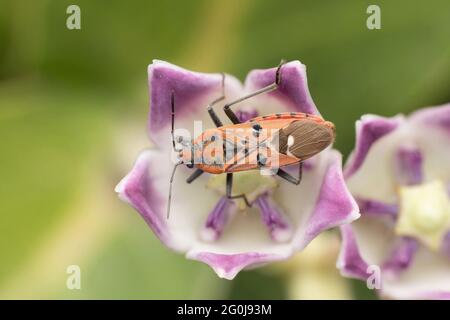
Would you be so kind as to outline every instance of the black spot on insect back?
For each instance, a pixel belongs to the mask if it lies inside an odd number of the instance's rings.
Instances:
[[[258,137],[260,133],[260,132],[262,129],[261,125],[260,125],[257,123],[252,126],[253,134],[256,137]]]
[[[259,131],[263,128],[258,124],[255,124],[252,126],[253,130],[258,131]]]

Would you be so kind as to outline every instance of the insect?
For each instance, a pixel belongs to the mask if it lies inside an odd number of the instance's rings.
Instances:
[[[245,194],[233,195],[233,173],[241,171],[254,170],[263,168],[271,170],[280,177],[295,185],[300,183],[302,176],[302,162],[320,152],[334,142],[335,136],[335,128],[334,124],[316,115],[294,112],[272,114],[253,118],[242,123],[230,107],[255,96],[276,90],[281,82],[281,71],[284,61],[282,61],[277,68],[273,83],[254,92],[224,105],[223,109],[232,124],[224,125],[212,107],[225,98],[225,75],[222,73],[222,95],[208,105],[207,110],[216,128],[208,129],[193,140],[187,141],[182,137],[174,137],[175,100],[173,91],[171,98],[172,117],[171,128],[173,150],[178,153],[178,160],[173,169],[170,180],[167,213],[169,218],[172,192],[172,186],[176,168],[180,165],[185,164],[190,168],[197,168],[187,179],[186,183],[191,183],[205,172],[212,174],[226,174],[226,194],[229,199],[243,199],[247,206],[251,206]],[[281,168],[298,163],[298,176],[295,177]],[[177,148],[176,144],[183,145],[182,149]]]

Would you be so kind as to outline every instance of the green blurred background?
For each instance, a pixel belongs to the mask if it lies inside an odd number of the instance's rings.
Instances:
[[[335,248],[335,237],[331,236],[330,244],[319,246],[311,259],[306,256],[295,259],[288,265],[279,265],[241,273],[234,281],[218,279],[208,267],[171,252],[160,244],[136,212],[116,198],[113,187],[130,168],[139,151],[148,145],[145,131],[148,108],[147,65],[155,58],[169,61],[189,69],[208,72],[225,71],[243,78],[250,69],[276,66],[281,58],[289,60],[298,59],[307,65],[309,85],[314,101],[326,118],[336,123],[338,130],[336,147],[348,156],[354,142],[354,123],[363,113],[375,113],[388,116],[450,101],[450,2],[446,0],[420,1],[270,1],[247,0],[130,1],[0,0],[0,298],[284,298],[333,297],[374,298],[360,282],[336,280],[339,288],[326,290],[310,279],[321,281],[335,272],[334,259],[321,259],[328,247]],[[66,267],[72,264],[80,265],[82,273],[82,290],[66,289]],[[370,3],[381,6],[381,30],[366,29],[367,8]],[[66,9],[72,3],[81,7],[81,30],[68,30]],[[305,294],[295,293],[297,284],[311,283]],[[303,280],[293,279],[303,272]]]

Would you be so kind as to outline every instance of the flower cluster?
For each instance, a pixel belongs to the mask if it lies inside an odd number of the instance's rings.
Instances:
[[[246,202],[241,198],[231,199],[227,193],[225,174],[203,174],[190,184],[185,181],[195,169],[181,166],[174,179],[171,217],[167,220],[165,214],[168,203],[168,187],[172,172],[172,113],[175,108],[176,128],[195,133],[200,120],[203,128],[215,127],[206,106],[224,96],[217,105],[218,116],[228,119],[220,111],[226,103],[258,91],[281,79],[275,89],[235,104],[236,117],[242,122],[260,116],[284,112],[306,113],[314,118],[321,118],[308,90],[305,66],[298,61],[288,62],[279,69],[251,70],[243,84],[231,75],[198,73],[161,61],[155,61],[149,67],[150,108],[148,130],[153,146],[140,154],[133,168],[116,187],[119,197],[133,206],[141,215],[162,243],[187,257],[210,265],[221,278],[232,279],[243,269],[289,258],[296,252],[302,250],[322,232],[334,227],[340,227],[342,238],[341,251],[337,263],[342,275],[367,280],[370,276],[371,265],[380,269],[382,296],[390,298],[450,298],[450,105],[423,109],[407,117],[401,115],[391,118],[365,114],[357,124],[356,146],[342,173],[342,158],[339,152],[330,147],[303,162],[303,177],[300,185],[290,184],[273,175],[263,175],[257,170],[234,172],[233,193],[245,196]],[[293,168],[283,167],[288,173]]]
[[[352,224],[341,227],[343,242],[338,266],[344,275],[366,280],[370,275],[368,267],[375,264],[381,271],[381,294],[386,297],[407,299],[424,298],[450,298],[450,292],[450,120],[450,105],[423,109],[414,113],[407,118],[401,115],[391,118],[368,115],[363,117],[357,124],[356,146],[345,168],[346,183],[358,202],[362,217]]]

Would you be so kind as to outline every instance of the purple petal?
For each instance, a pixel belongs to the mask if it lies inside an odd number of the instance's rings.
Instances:
[[[253,252],[249,252],[236,254],[220,254],[208,252],[189,253],[187,258],[200,261],[205,263],[212,267],[219,277],[231,280],[242,270],[246,268],[258,266],[270,262],[281,260],[286,258],[285,256],[273,254],[265,254]]]
[[[371,147],[376,141],[398,128],[404,118],[399,116],[391,118],[387,118],[375,116],[365,116],[356,124],[356,146],[345,166],[344,174],[347,180],[356,171],[361,167]]]
[[[294,111],[320,115],[312,99],[307,85],[306,66],[299,61],[293,61],[283,65],[281,71],[281,82],[277,90],[268,93],[268,95],[280,101],[290,109]],[[246,91],[252,92],[271,84],[275,82],[276,72],[276,68],[272,68],[270,69],[264,69],[254,70],[249,73],[245,82]]]
[[[354,233],[350,225],[344,225],[340,227],[342,239],[341,250],[338,259],[337,266],[340,270],[342,275],[349,277],[366,280],[368,276],[367,269],[368,269],[368,265],[361,256],[359,251]]]
[[[411,114],[410,119],[413,122],[423,124],[423,125],[435,127],[441,129],[445,132],[450,135],[450,104],[440,106],[436,107],[431,107],[422,109]]]
[[[413,261],[408,268],[396,276],[392,276],[384,271],[382,295],[389,298],[400,299],[448,299],[450,296],[450,260],[443,256],[437,252],[433,252],[419,244],[415,252]]]
[[[445,236],[443,240],[442,245],[441,251],[449,258],[450,258],[450,232],[448,232]]]
[[[320,232],[339,225],[352,222],[360,216],[358,205],[348,190],[343,176],[341,164],[342,162],[342,156],[336,151],[332,150],[330,156],[330,161],[326,170],[318,198],[313,212],[308,221],[304,237],[302,241],[302,246],[304,246],[317,236]]]
[[[423,163],[423,159],[421,151],[414,147],[408,146],[403,146],[399,148],[396,154],[395,163],[396,177],[399,184],[406,185],[411,185],[420,184],[423,180],[423,174],[422,169]]]
[[[398,245],[394,249],[390,257],[383,266],[383,270],[394,274],[397,274],[406,269],[410,266],[413,261],[414,256],[418,248],[418,243],[415,239],[407,237],[403,237]]]
[[[249,120],[258,116],[258,111],[253,109],[254,110],[238,110],[236,113],[236,114],[238,118],[241,122],[245,122]]]
[[[167,226],[162,216],[158,214],[162,209],[165,203],[164,199],[161,199],[157,190],[158,186],[155,186],[149,172],[150,167],[154,162],[152,158],[154,151],[147,150],[141,153],[131,171],[120,181],[115,190],[121,199],[129,203],[137,210],[160,240],[167,245],[170,246]]]
[[[194,72],[184,69],[166,62],[156,60],[148,67],[148,77],[150,96],[150,109],[148,126],[152,136],[160,133],[163,128],[168,128],[171,121],[171,95],[174,94],[176,123],[179,123],[180,119],[187,116],[192,117],[198,115],[202,117],[207,117],[207,105],[216,99],[220,97],[222,85],[222,74],[210,74]],[[227,75],[225,86],[227,96],[236,91],[236,87],[240,85],[235,78]],[[154,139],[156,144],[160,143],[159,139]]]
[[[390,204],[375,200],[370,199],[356,198],[360,211],[362,215],[373,215],[382,216],[387,215],[394,219],[396,219],[398,212],[398,204]]]
[[[262,220],[270,231],[272,239],[279,242],[283,242],[287,241],[291,238],[292,234],[292,228],[286,219],[280,211],[270,200],[268,194],[264,194],[256,199],[256,205],[260,208]]]
[[[422,299],[435,300],[450,300],[450,292],[446,291],[436,291],[434,292],[427,292],[420,294],[420,298]],[[419,300],[419,297],[418,298]]]
[[[205,226],[202,232],[202,239],[206,241],[211,242],[216,240],[220,237],[227,222],[229,217],[229,210],[230,205],[234,205],[232,201],[231,201],[225,197],[222,197],[208,216]]]

